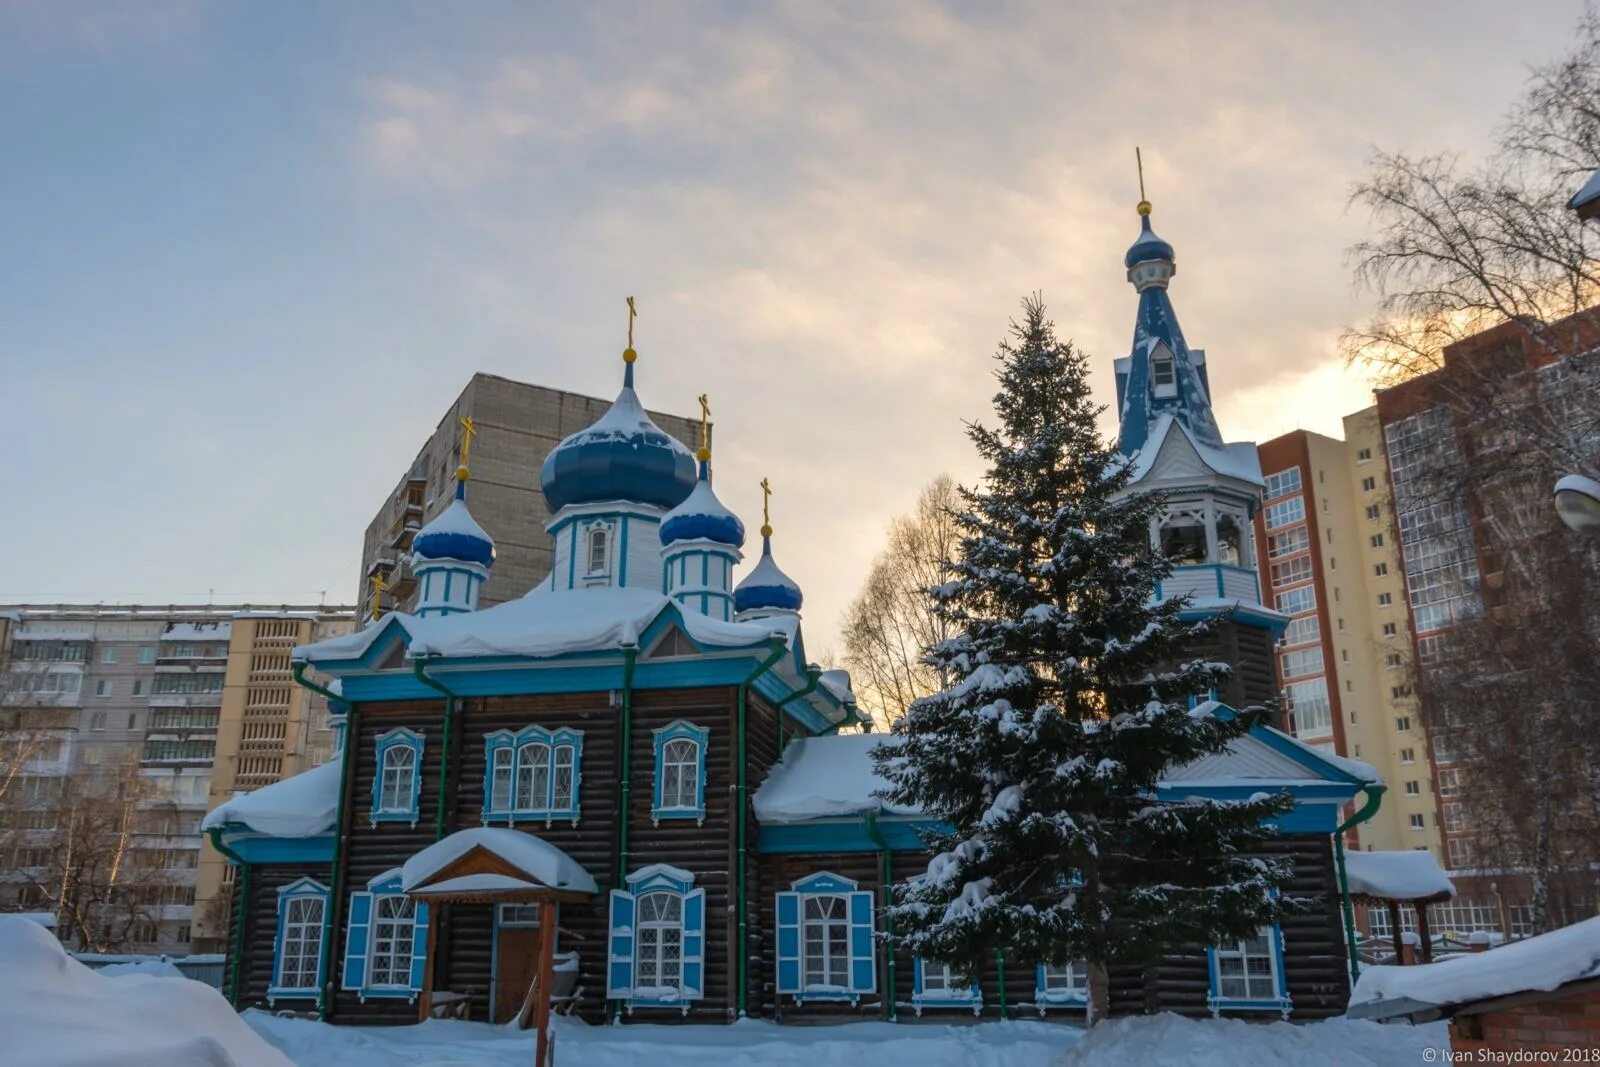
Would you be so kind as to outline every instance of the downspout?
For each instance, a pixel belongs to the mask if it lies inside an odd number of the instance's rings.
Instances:
[[[455,693],[425,673],[426,668],[424,659],[413,659],[413,675],[419,682],[445,695],[436,819],[435,840],[440,840],[444,835],[447,792],[449,773],[450,743],[457,698]]]
[[[819,666],[807,666],[808,681],[805,686],[779,701],[776,707],[775,740],[776,744],[775,751],[777,756],[781,758],[783,751],[783,709],[792,702],[808,696],[818,688],[822,672]]]
[[[619,816],[620,832],[618,865],[617,869],[619,880],[626,875],[629,856],[629,843],[628,824],[630,810],[631,780],[631,717],[633,682],[639,648],[635,646],[623,646],[623,677],[621,693],[620,754],[620,812]]]
[[[327,1020],[332,999],[331,952],[335,915],[343,894],[342,852],[345,837],[344,822],[344,804],[350,785],[353,759],[351,755],[358,719],[356,708],[340,695],[306,678],[306,663],[294,663],[292,673],[296,683],[348,708],[346,715],[344,741],[340,752],[341,766],[339,791],[333,828],[333,848],[330,877],[330,896],[324,911],[324,923],[319,954],[319,965],[322,982],[318,990],[318,1016],[320,1020]]]
[[[1343,839],[1345,834],[1354,827],[1368,820],[1377,812],[1386,789],[1386,785],[1375,783],[1363,787],[1366,798],[1363,807],[1334,831],[1335,855],[1349,959],[1350,975],[1353,984],[1359,976],[1359,963],[1355,935],[1353,908],[1349,890]]]
[[[747,874],[747,819],[748,795],[747,772],[747,713],[748,695],[751,684],[773,667],[786,653],[786,640],[777,634],[770,639],[770,654],[739,684],[737,692],[737,787],[736,810],[737,869],[735,886],[737,897],[737,958],[736,977],[738,982],[737,1017],[745,1017],[748,1006],[747,954],[748,910],[746,878]]]
[[[234,918],[232,944],[229,963],[228,996],[230,1005],[237,1009],[241,958],[243,944],[245,917],[250,905],[249,895],[250,868],[247,862],[236,852],[221,842],[222,827],[213,827],[207,832],[212,847],[240,871],[238,895]]]
[[[845,704],[846,714],[844,718],[820,732],[817,736],[828,736],[836,733],[845,726],[856,725],[863,722],[855,703]]]
[[[884,897],[887,971],[887,1020],[894,1023],[897,1018],[895,973],[894,929],[891,909],[893,905],[893,880],[892,857],[890,847],[877,822],[876,810],[865,813],[863,823],[868,837],[877,845],[880,855],[880,877]]]

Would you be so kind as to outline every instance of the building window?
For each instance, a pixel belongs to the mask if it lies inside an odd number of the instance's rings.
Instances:
[[[1405,794],[1409,796],[1420,796],[1420,783],[1416,780],[1407,780],[1404,784]]]
[[[152,647],[144,647],[139,650],[138,657],[138,663],[141,665],[150,665],[155,662],[156,654],[156,650]]]
[[[1411,764],[1415,763],[1415,757],[1414,748],[1406,747],[1399,750],[1400,763],[1405,764]]]
[[[1425,818],[1423,814],[1419,813],[1411,813],[1408,818],[1410,829],[1419,831],[1425,829]]]
[[[1377,577],[1382,577],[1388,574],[1387,562],[1381,562],[1374,565],[1374,575]]]
[[[1387,592],[1377,594],[1377,605],[1381,607],[1391,606],[1392,602],[1392,595]]]
[[[1309,535],[1306,526],[1299,525],[1268,536],[1268,553],[1270,558],[1277,558],[1305,550],[1309,544]]]
[[[1402,732],[1408,732],[1411,728],[1411,721],[1409,716],[1400,716],[1396,718],[1396,730]]]
[[[278,890],[278,912],[273,983],[268,991],[269,1004],[277,998],[296,996],[316,997],[321,984],[320,962],[327,893],[327,887],[309,878],[303,878]]]
[[[1385,638],[1389,638],[1397,636],[1397,624],[1392,622],[1383,623],[1382,633]]]
[[[102,664],[116,664],[119,656],[117,650],[114,646],[103,648],[102,657]]]
[[[1277,1011],[1288,1017],[1290,1002],[1284,974],[1282,933],[1277,926],[1264,927],[1253,937],[1222,942],[1208,948],[1209,978],[1208,1006],[1214,1014],[1225,1010],[1248,1011]]]
[[[502,730],[485,736],[488,775],[485,785],[484,822],[503,815],[509,823],[521,818],[552,820],[567,817],[576,825],[579,813],[581,751],[584,734],[565,727],[552,732],[539,727],[529,727],[517,733]]]
[[[654,754],[655,760],[652,819],[657,822],[664,818],[692,818],[703,823],[705,815],[705,775],[706,745],[710,730],[681,720],[654,731]]]
[[[1411,685],[1397,685],[1391,687],[1391,699],[1398,700],[1411,697],[1413,691]]]
[[[928,960],[918,956],[913,959],[913,983],[912,1006],[919,1017],[926,1008],[953,1008],[970,1010],[976,1015],[981,1013],[982,1005],[981,989],[977,981],[963,982],[958,974],[946,963]]]
[[[1313,610],[1317,607],[1315,586],[1309,585],[1282,592],[1276,595],[1276,606],[1278,611],[1290,615],[1299,615]]]
[[[1380,517],[1380,505],[1368,505],[1365,509],[1365,515],[1368,520],[1378,520]]]
[[[1265,500],[1271,500],[1302,490],[1301,471],[1297,466],[1265,476]]]
[[[627,877],[628,890],[613,890],[610,896],[610,921],[607,996],[628,1002],[629,1010],[639,1006],[679,1006],[686,1013],[690,1002],[704,995],[705,890],[693,888],[693,875],[678,868],[658,864],[642,868]]]
[[[1163,355],[1153,360],[1151,364],[1152,370],[1152,382],[1155,388],[1155,394],[1159,397],[1168,397],[1176,394],[1176,381],[1174,361],[1170,356]]]
[[[1403,658],[1401,654],[1396,652],[1390,652],[1385,654],[1385,667],[1388,669],[1399,669],[1403,664]]]
[[[410,821],[413,825],[418,821],[420,792],[420,765],[425,742],[421,734],[406,728],[395,728],[376,738],[376,765],[378,772],[374,779],[371,821]]]
[[[1324,669],[1323,650],[1319,647],[1285,653],[1280,658],[1284,678],[1291,678],[1322,673]]]
[[[1284,688],[1284,693],[1293,717],[1295,735],[1302,739],[1331,736],[1332,732],[1331,704],[1325,678],[1316,678],[1307,681],[1288,684]]]
[[[1042,1015],[1047,1005],[1059,1004],[1082,1005],[1087,1003],[1087,963],[1077,961],[1061,965],[1042,963],[1036,967],[1036,987],[1035,1000]]]
[[[1460,769],[1440,769],[1437,776],[1438,792],[1439,797],[1452,797],[1458,795],[1460,788]]]
[[[1319,621],[1316,615],[1305,615],[1293,619],[1287,624],[1282,642],[1286,646],[1291,646],[1310,643],[1320,639],[1320,628]]]
[[[1270,570],[1272,584],[1276,587],[1284,586],[1310,580],[1312,573],[1311,559],[1309,555],[1304,555],[1279,563],[1272,564]]]
[[[1363,463],[1371,461],[1372,457],[1372,451],[1370,447],[1358,450],[1357,455],[1357,463]]]
[[[1377,486],[1376,477],[1368,476],[1362,480],[1361,487],[1363,491],[1370,492],[1375,490]]]
[[[590,530],[587,535],[587,575],[592,577],[607,574],[608,567],[609,529],[605,527],[597,527]]]
[[[90,730],[93,732],[100,732],[106,730],[107,713],[103,712],[93,712],[90,717]]]
[[[1264,522],[1268,530],[1276,529],[1305,519],[1305,511],[1303,498],[1297,496],[1289,498],[1267,507],[1264,514]]]
[[[777,992],[794,996],[797,1001],[812,999],[857,1001],[862,994],[876,991],[873,895],[859,889],[857,883],[826,872],[793,883],[792,891],[777,894]]]
[[[384,997],[414,998],[421,989],[426,958],[426,940],[429,918],[429,905],[415,901],[401,892],[399,872],[388,872],[369,883],[367,891],[352,893],[348,918],[343,988],[360,991],[362,999]]]

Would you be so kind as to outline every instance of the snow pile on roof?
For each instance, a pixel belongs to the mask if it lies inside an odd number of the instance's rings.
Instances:
[[[855,703],[856,699],[851,687],[851,679],[848,671],[843,669],[825,670],[820,677],[820,685],[842,703]]]
[[[199,623],[170,623],[160,637],[159,641],[223,641],[231,639],[232,622],[201,622]]]
[[[527,876],[529,882],[555,889],[594,893],[598,888],[592,876],[579,864],[560,849],[529,833],[502,827],[477,827],[455,832],[425,848],[407,860],[401,869],[402,890],[409,892],[424,886],[446,868],[476,848],[481,848],[495,855]],[[457,891],[520,888],[516,885],[451,887]],[[450,881],[465,882],[468,876]]]
[[[1600,916],[1545,934],[1476,953],[1465,954],[1424,965],[1363,967],[1351,997],[1350,1006],[1403,999],[1442,1007],[1528,991],[1549,991],[1571,982],[1600,977]]]
[[[163,978],[187,978],[174,963],[164,959],[146,959],[108,964],[97,969],[95,973],[108,977],[121,977],[133,975],[142,975]]]
[[[1400,901],[1420,900],[1442,895],[1455,896],[1455,888],[1429,851],[1420,850],[1367,852],[1352,851],[1347,854],[1346,865],[1350,893]]]
[[[1383,785],[1382,776],[1373,765],[1364,761],[1340,755],[1328,748],[1308,744],[1289,734],[1264,726],[1274,734],[1316,758],[1333,765],[1353,777],[1370,784]]]
[[[758,819],[765,824],[783,824],[822,818],[857,815],[871,810],[900,815],[917,815],[917,809],[891,805],[874,795],[889,784],[879,775],[870,752],[881,744],[899,745],[897,736],[873,733],[802,738],[792,742],[754,795],[754,807]]]
[[[1256,444],[1248,442],[1224,443],[1220,448],[1197,439],[1190,429],[1170,413],[1162,413],[1154,422],[1145,441],[1134,458],[1133,482],[1138,482],[1146,477],[1160,452],[1170,430],[1175,427],[1182,433],[1201,460],[1217,474],[1258,485],[1264,485]]]
[[[522,597],[480,611],[420,618],[399,612],[385,617],[403,627],[411,638],[409,656],[465,657],[507,655],[543,658],[584,651],[610,650],[633,642],[673,601],[664,594],[635,586],[554,590],[542,585]],[[771,621],[725,622],[691,610],[681,610],[684,629],[701,646],[746,647],[758,644],[783,628]],[[322,662],[360,658],[384,628],[381,624],[318,643],[295,648],[296,661]]]
[[[3,1036],[8,1062],[36,1067],[176,1067],[293,1067],[292,1063],[251,1030],[217,991],[198,981],[135,974],[124,977],[105,977],[72,960],[46,929],[13,915],[0,917],[0,1032]]]
[[[201,824],[204,831],[232,823],[244,825],[258,832],[282,837],[299,838],[316,836],[330,830],[335,822],[342,761],[337,757],[327,763],[252,792],[234,796],[207,814]]]
[[[1281,747],[1296,755],[1280,752],[1259,737],[1247,735],[1236,740],[1223,753],[1201,758],[1169,775],[1165,782],[1190,782],[1199,777],[1215,776],[1215,772],[1240,773],[1234,765],[1242,762],[1257,767],[1261,773],[1244,773],[1243,777],[1270,777],[1280,781],[1298,778],[1312,779],[1321,777],[1313,768],[1325,764],[1361,782],[1376,785],[1383,784],[1381,775],[1370,763],[1338,755],[1330,748],[1311,745],[1269,726],[1261,725],[1255,729],[1263,732]],[[1189,713],[1196,716],[1213,715],[1220,711],[1232,716],[1232,709],[1217,701],[1205,701],[1196,705]],[[1305,767],[1303,773],[1293,774],[1290,769],[1295,766]],[[1310,757],[1310,765],[1306,766],[1298,757]]]
[[[1306,1024],[1248,1022],[1240,1019],[1189,1019],[1165,1012],[1154,1016],[1114,1018],[1097,1025],[1058,1061],[1058,1067],[1122,1067],[1133,1064],[1183,1065],[1189,1067],[1387,1067],[1397,1064],[1424,1063],[1424,1049],[1438,1050],[1449,1045],[1444,1023],[1406,1028],[1337,1018]]]

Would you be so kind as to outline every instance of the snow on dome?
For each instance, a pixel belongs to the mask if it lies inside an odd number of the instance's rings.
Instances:
[[[774,825],[877,811],[899,815],[916,815],[919,809],[894,806],[875,795],[890,784],[878,774],[871,752],[880,745],[897,745],[902,742],[896,735],[868,734],[830,735],[797,739],[785,748],[782,758],[755,793],[753,801],[757,818],[763,823]]]
[[[478,847],[490,852],[526,875],[528,881],[548,888],[591,893],[598,893],[598,887],[589,872],[559,848],[529,833],[502,827],[475,827],[452,833],[415,854],[401,868],[402,889],[408,893],[422,887],[452,864]]]
[[[1551,991],[1568,983],[1600,977],[1600,916],[1557,930],[1480,952],[1460,955],[1429,964],[1402,966],[1382,965],[1362,968],[1350,1001],[1351,1007],[1391,1000],[1406,1000],[1444,1007],[1529,991]]]
[[[244,825],[258,832],[281,837],[298,838],[313,837],[331,830],[335,822],[341,773],[341,759],[336,757],[332,761],[278,782],[229,799],[207,814],[202,823],[202,830],[219,828],[231,823]]]
[[[61,1067],[112,1063],[122,1067],[166,1067],[177,1064],[217,1067],[292,1067],[291,1061],[255,1033],[218,991],[199,981],[139,974],[116,977],[99,974],[69,956],[49,930],[16,916],[0,914],[0,1016],[8,1062]]]
[[[446,508],[415,535],[412,542],[412,555],[420,560],[434,560],[445,559],[474,563],[487,567],[492,566],[496,552],[494,541],[473,518],[467,506],[464,493],[465,481],[458,481],[456,496]]]
[[[1141,215],[1141,233],[1125,255],[1125,267],[1130,269],[1139,263],[1157,260],[1168,262],[1175,262],[1175,252],[1171,244],[1154,234],[1148,212]]]
[[[1456,890],[1431,853],[1425,850],[1350,852],[1345,859],[1350,893],[1397,901],[1424,900],[1442,895],[1455,896]]]
[[[649,418],[633,389],[630,364],[627,381],[611,408],[594,424],[567,437],[547,455],[541,470],[541,485],[551,513],[569,505],[623,500],[670,509],[682,503],[696,485],[696,466],[692,453],[680,442],[662,430]]]
[[[772,557],[770,537],[763,537],[763,555],[750,572],[734,589],[734,606],[736,612],[763,610],[799,611],[803,602],[803,594],[799,586],[779,568]]]
[[[679,541],[706,540],[741,548],[745,540],[745,529],[742,521],[722,504],[713,491],[703,463],[700,476],[689,496],[663,518],[658,532],[663,546]]]

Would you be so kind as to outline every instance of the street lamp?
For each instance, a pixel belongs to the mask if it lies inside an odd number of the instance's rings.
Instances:
[[[1557,513],[1568,527],[1576,532],[1600,537],[1600,481],[1581,475],[1569,474],[1559,479],[1554,488],[1554,502]]]

